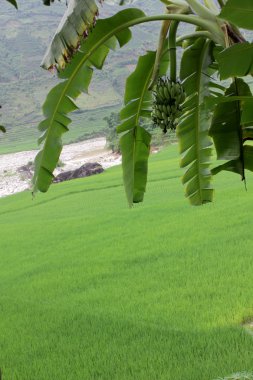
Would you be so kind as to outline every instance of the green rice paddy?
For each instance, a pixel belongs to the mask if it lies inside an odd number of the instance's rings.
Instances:
[[[39,194],[33,201],[29,192],[1,199],[0,207],[0,365],[3,380],[201,380],[212,380],[238,372],[249,372],[253,370],[253,337],[243,325],[253,319],[253,176],[249,173],[247,193],[238,176],[228,173],[215,177],[216,197],[214,204],[196,208],[190,206],[183,196],[183,188],[180,182],[181,171],[178,167],[177,147],[171,147],[151,157],[149,183],[144,203],[128,210],[122,185],[121,168],[113,168],[100,175],[53,186],[47,195]]]

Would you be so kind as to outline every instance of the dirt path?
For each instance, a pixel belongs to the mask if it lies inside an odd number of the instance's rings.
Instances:
[[[121,160],[119,156],[112,153],[105,148],[106,141],[105,138],[98,138],[64,146],[60,159],[64,163],[64,167],[56,170],[55,174],[64,171],[75,169],[88,162],[98,162],[105,168],[120,164]],[[0,155],[0,197],[6,196],[12,194],[22,191],[30,187],[30,183],[17,169],[22,166],[27,164],[29,161],[33,161],[38,151],[33,151],[27,151],[9,154]]]

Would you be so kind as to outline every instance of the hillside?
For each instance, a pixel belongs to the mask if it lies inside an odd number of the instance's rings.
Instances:
[[[56,1],[51,7],[44,7],[39,0],[28,0],[21,2],[18,12],[5,1],[1,6],[0,23],[1,27],[0,44],[1,63],[0,68],[0,103],[3,107],[2,111],[3,115],[2,122],[7,126],[8,132],[5,136],[0,135],[0,153],[35,148],[38,135],[36,128],[37,124],[41,119],[41,107],[46,95],[51,87],[57,83],[56,77],[40,68],[40,63],[49,42],[58,24],[65,9],[65,3]],[[159,30],[159,24],[155,23],[151,26],[145,25],[134,29],[134,39],[129,45],[120,51],[111,54],[111,58],[106,65],[104,72],[96,72],[95,79],[91,87],[91,96],[81,96],[78,102],[81,110],[74,115],[70,132],[66,137],[67,141],[74,141],[82,135],[91,136],[100,132],[106,125],[103,118],[111,112],[117,110],[121,104],[125,78],[129,75],[136,62],[136,58],[139,53],[144,53],[145,49],[153,49]],[[149,14],[160,11],[152,0],[138,2]],[[101,10],[101,17],[108,17],[115,8],[110,6],[104,6]]]
[[[66,8],[64,1],[60,2],[56,1],[50,8],[42,5],[40,0],[28,0],[19,2],[18,12],[5,1],[1,4],[0,23],[1,28],[0,41],[0,54],[1,58],[0,73],[0,103],[3,107],[2,123],[7,126],[7,135],[0,135],[0,154],[18,151],[36,149],[38,139],[37,124],[42,118],[41,107],[48,92],[57,82],[56,77],[40,68],[40,63],[54,32]],[[65,142],[74,142],[103,134],[106,124],[104,117],[118,111],[122,102],[125,80],[136,64],[137,56],[144,53],[148,49],[154,49],[159,34],[159,23],[152,23],[152,25],[144,25],[133,29],[134,38],[127,47],[110,54],[103,72],[96,71],[89,96],[81,96],[78,102],[80,110],[72,115],[73,122],[70,127],[70,131],[64,136]],[[142,6],[147,14],[160,13],[162,9],[162,5],[152,0],[139,0],[134,6]],[[114,11],[116,7],[104,6],[101,10],[101,17],[107,17]],[[190,27],[183,24],[182,28],[184,33],[188,32]]]
[[[4,380],[85,380],[184,380],[214,380],[235,372],[252,370],[253,338],[242,325],[253,315],[253,296],[252,277],[253,265],[251,227],[249,211],[252,207],[253,191],[249,181],[247,193],[238,178],[231,173],[214,179],[217,192],[215,205],[192,208],[184,198],[180,177],[182,173],[178,168],[177,146],[151,157],[148,191],[144,204],[129,210],[125,200],[120,168],[113,168],[100,175],[53,186],[47,195],[40,195],[33,200],[28,192],[0,200],[0,303],[1,307],[0,330],[0,365]]]

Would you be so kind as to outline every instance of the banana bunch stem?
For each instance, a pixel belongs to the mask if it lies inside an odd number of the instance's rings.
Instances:
[[[176,82],[177,76],[177,65],[176,46],[176,36],[179,23],[178,21],[172,21],[170,26],[169,35],[169,42],[170,62],[170,77],[171,81]]]
[[[150,83],[149,90],[152,90],[157,80],[159,75],[161,58],[162,57],[165,44],[170,25],[172,21],[173,20],[164,20],[161,27],[158,44],[155,63],[153,72]],[[164,13],[168,14],[169,13],[166,7],[166,12]]]

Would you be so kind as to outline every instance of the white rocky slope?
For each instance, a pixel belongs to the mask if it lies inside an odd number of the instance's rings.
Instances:
[[[78,143],[66,145],[63,149],[60,159],[64,163],[64,167],[56,169],[55,173],[56,174],[62,171],[66,171],[76,169],[88,162],[97,162],[105,168],[120,164],[121,160],[120,156],[112,153],[105,148],[106,142],[105,138],[96,138]],[[18,172],[18,168],[27,164],[35,158],[37,152],[36,150],[0,155],[0,197],[6,196],[12,194],[28,189],[30,186],[30,180],[26,178],[23,174]]]

